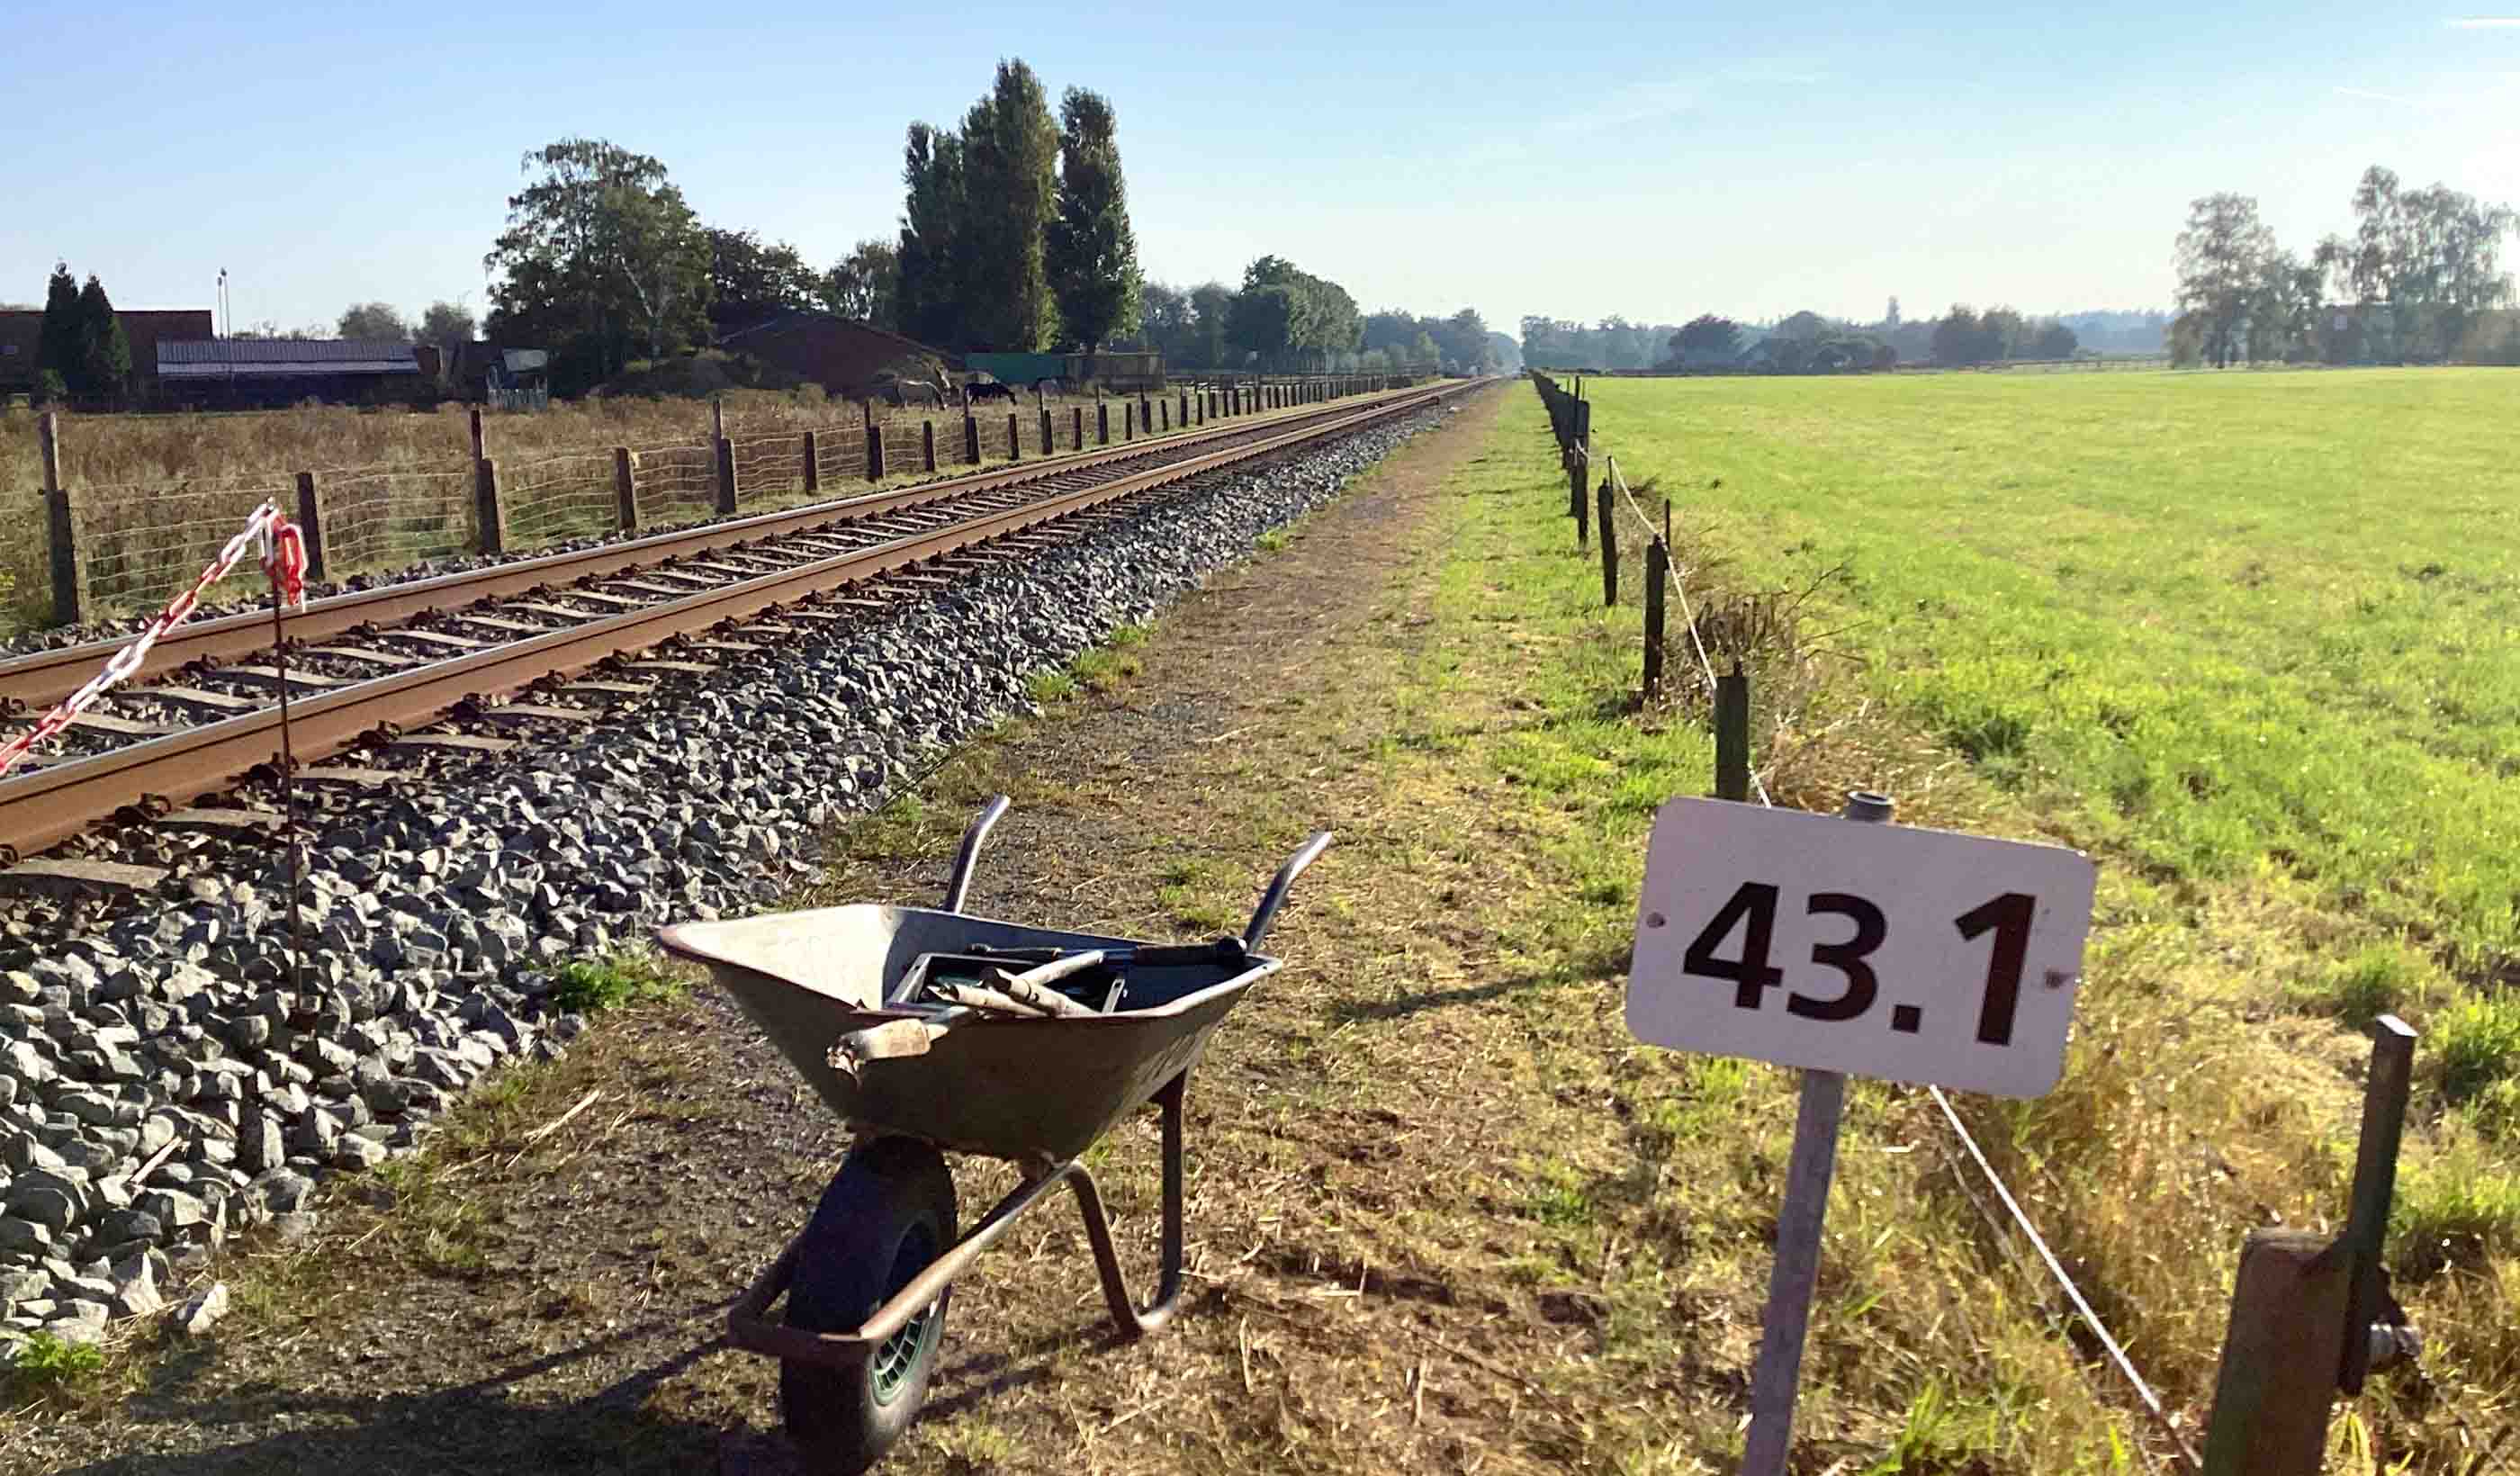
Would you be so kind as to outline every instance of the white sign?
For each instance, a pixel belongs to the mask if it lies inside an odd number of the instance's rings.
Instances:
[[[1669,1048],[2019,1097],[2043,1096],[2060,1080],[2096,880],[2092,861],[2070,849],[1686,797],[1664,805],[1652,829],[1625,1014],[1638,1038]]]

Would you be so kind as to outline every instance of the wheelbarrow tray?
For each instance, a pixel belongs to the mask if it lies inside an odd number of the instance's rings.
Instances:
[[[949,911],[877,904],[854,905],[666,927],[658,941],[672,955],[703,964],[833,1111],[853,1126],[925,1141],[951,1150],[1030,1162],[1059,1162],[1073,1157],[1193,1064],[1216,1027],[1252,983],[1281,966],[1280,960],[1252,953],[1232,961],[1128,967],[1127,1009],[1082,1017],[968,1019],[934,1041],[925,1054],[866,1062],[855,1077],[829,1064],[826,1054],[842,1034],[918,1014],[884,1005],[920,956],[1006,948],[1136,949],[1140,941],[986,919]]]

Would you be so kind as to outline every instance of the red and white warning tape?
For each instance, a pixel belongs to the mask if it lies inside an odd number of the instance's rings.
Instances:
[[[154,644],[194,612],[203,592],[232,570],[250,547],[260,544],[262,566],[284,604],[302,608],[305,601],[306,553],[301,530],[270,502],[262,504],[189,589],[174,599],[131,643],[118,651],[98,675],[49,712],[28,731],[0,745],[0,777],[22,761],[36,744],[59,734],[105,693],[139,670]]]

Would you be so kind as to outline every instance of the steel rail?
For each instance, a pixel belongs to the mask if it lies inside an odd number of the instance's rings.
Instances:
[[[1199,430],[1036,458],[984,470],[604,544],[588,549],[526,558],[473,570],[318,599],[289,622],[292,639],[321,642],[374,624],[403,622],[424,614],[601,578],[833,523],[868,519],[972,493],[1020,487],[1051,476],[1253,434],[1425,394],[1423,385],[1342,403],[1305,407],[1267,419],[1214,423]],[[0,661],[0,712],[43,708],[72,693],[124,644],[127,638],[86,643]],[[268,650],[268,612],[257,609],[183,625],[160,640],[132,678],[141,682],[205,658],[217,663]]]
[[[454,658],[365,682],[292,704],[292,747],[301,763],[328,757],[383,731],[436,718],[467,700],[514,693],[551,677],[575,674],[607,659],[846,585],[862,582],[1123,497],[1219,470],[1443,400],[1459,385],[1359,407],[1341,417],[1159,466],[939,528]],[[32,855],[125,808],[159,809],[223,787],[257,765],[275,762],[280,711],[276,705],[0,782],[0,855],[11,861]]]

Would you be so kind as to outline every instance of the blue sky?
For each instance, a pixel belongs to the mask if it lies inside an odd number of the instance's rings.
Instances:
[[[2520,24],[2457,23],[2488,13],[2331,3],[2031,8],[1580,6],[1472,0],[1433,7],[1205,4],[1187,11],[1078,6],[558,3],[519,7],[105,3],[22,8],[0,23],[19,59],[8,87],[18,148],[0,211],[0,300],[37,300],[54,258],[99,275],[121,306],[208,306],[219,268],[231,269],[238,323],[326,324],[350,300],[487,302],[481,262],[527,150],[570,133],[601,136],[662,158],[704,220],[794,242],[817,264],[896,228],[903,125],[957,120],[1004,56],[1022,56],[1052,86],[1090,85],[1115,101],[1142,258],[1150,277],[1189,285],[1273,251],[1346,285],[1364,305],[1446,313],[1467,303],[1509,332],[1522,314],[1677,322],[1705,309],[1765,318],[1803,308],[1871,318],[1894,293],[1912,318],[1959,300],[2044,312],[2168,302],[2171,245],[2189,198],[2223,188],[2253,194],[2287,246],[2347,226],[2354,179],[2372,161],[2500,201],[2520,198]]]

